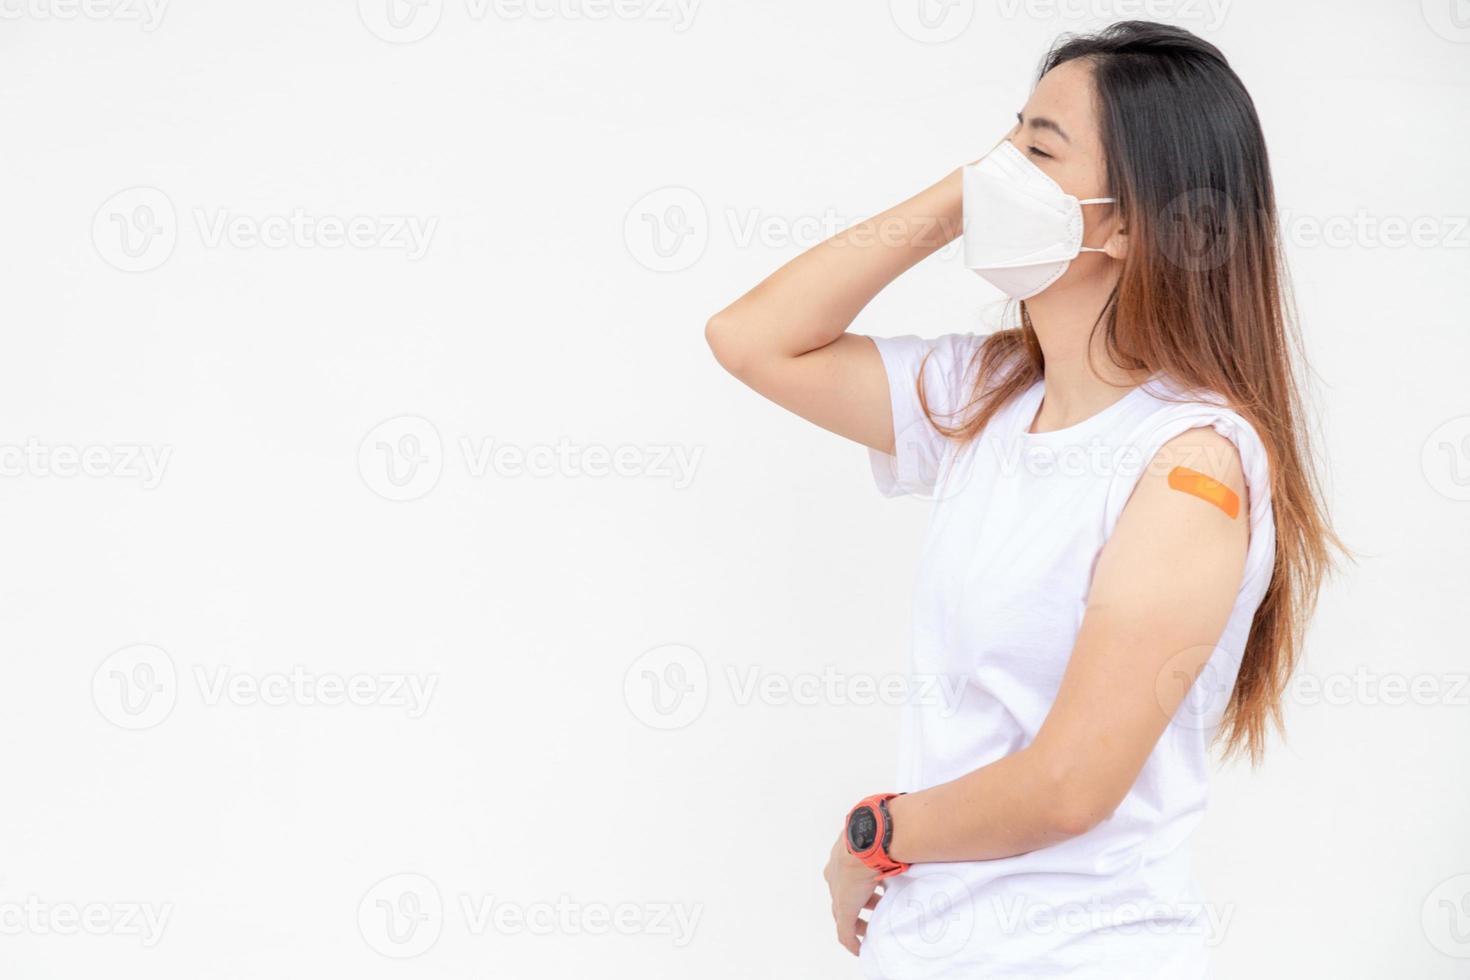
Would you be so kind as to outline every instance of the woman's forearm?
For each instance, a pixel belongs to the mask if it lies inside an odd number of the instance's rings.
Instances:
[[[1084,833],[1107,815],[1096,802],[1096,794],[1079,790],[1086,782],[1062,772],[1032,746],[940,786],[894,798],[889,804],[894,829],[889,854],[896,860],[907,863],[992,860],[1017,855],[1049,846]]]
[[[865,305],[902,273],[959,236],[961,228],[961,173],[956,170],[935,184],[893,208],[856,225],[811,248],[776,271],[712,319],[706,331],[713,346],[734,349],[743,355],[796,357],[832,343],[844,333]]]

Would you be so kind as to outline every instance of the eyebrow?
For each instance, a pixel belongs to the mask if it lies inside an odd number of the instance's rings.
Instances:
[[[1070,138],[1058,123],[1048,118],[1042,117],[1033,117],[1029,122],[1029,126],[1034,129],[1043,129],[1053,131],[1066,142],[1070,144]],[[1017,120],[1024,126],[1028,124],[1021,112],[1016,113]]]

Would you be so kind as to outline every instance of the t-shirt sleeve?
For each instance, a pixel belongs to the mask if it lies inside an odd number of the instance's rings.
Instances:
[[[907,494],[927,495],[934,493],[948,441],[926,415],[917,390],[922,369],[925,398],[935,419],[948,427],[963,421],[962,411],[973,401],[978,368],[977,352],[983,339],[982,335],[954,334],[931,339],[908,336],[892,338],[873,338],[887,375],[896,451],[892,454],[869,450],[873,476],[880,492],[889,497]]]

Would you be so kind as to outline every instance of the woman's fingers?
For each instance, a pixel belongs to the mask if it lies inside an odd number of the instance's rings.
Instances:
[[[863,910],[870,911],[875,908],[882,896],[881,891],[873,890],[861,905],[848,905],[834,902],[833,911],[839,943],[853,955],[859,955],[861,938],[866,936],[868,921],[860,916]]]
[[[875,909],[882,897],[882,891],[875,890],[869,897],[861,909],[870,912]],[[859,918],[855,928],[856,934],[860,939],[866,936],[867,929],[871,916],[864,918],[859,913]]]
[[[872,873],[853,858],[846,850],[845,839],[840,837],[834,846],[823,874],[832,898],[831,908],[838,941],[850,954],[859,955],[861,937],[866,934],[867,924],[861,913],[875,909],[882,894],[882,885],[874,880]]]
[[[858,931],[860,922],[859,915],[860,908],[854,900],[835,902],[833,911],[836,923],[839,943],[854,955],[858,955],[859,951]]]

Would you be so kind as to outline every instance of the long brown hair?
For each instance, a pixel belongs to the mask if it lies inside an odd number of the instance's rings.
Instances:
[[[1305,624],[1340,543],[1329,526],[1311,459],[1298,379],[1292,365],[1301,356],[1281,254],[1275,202],[1263,133],[1247,90],[1218,49],[1183,29],[1134,20],[1113,25],[1097,34],[1063,38],[1043,60],[1040,75],[1068,61],[1084,59],[1092,66],[1109,187],[1130,242],[1117,284],[1093,329],[1103,329],[1106,354],[1121,368],[1162,374],[1187,388],[1215,392],[1252,425],[1268,451],[1277,550],[1272,578],[1253,620],[1237,679],[1219,730],[1226,756],[1240,752],[1259,762],[1271,723],[1282,727],[1281,698],[1300,654]],[[1019,327],[991,334],[977,353],[979,384],[958,425],[937,422],[918,386],[929,422],[954,439],[974,438],[1002,406],[1043,377],[1044,355],[1022,302]]]

